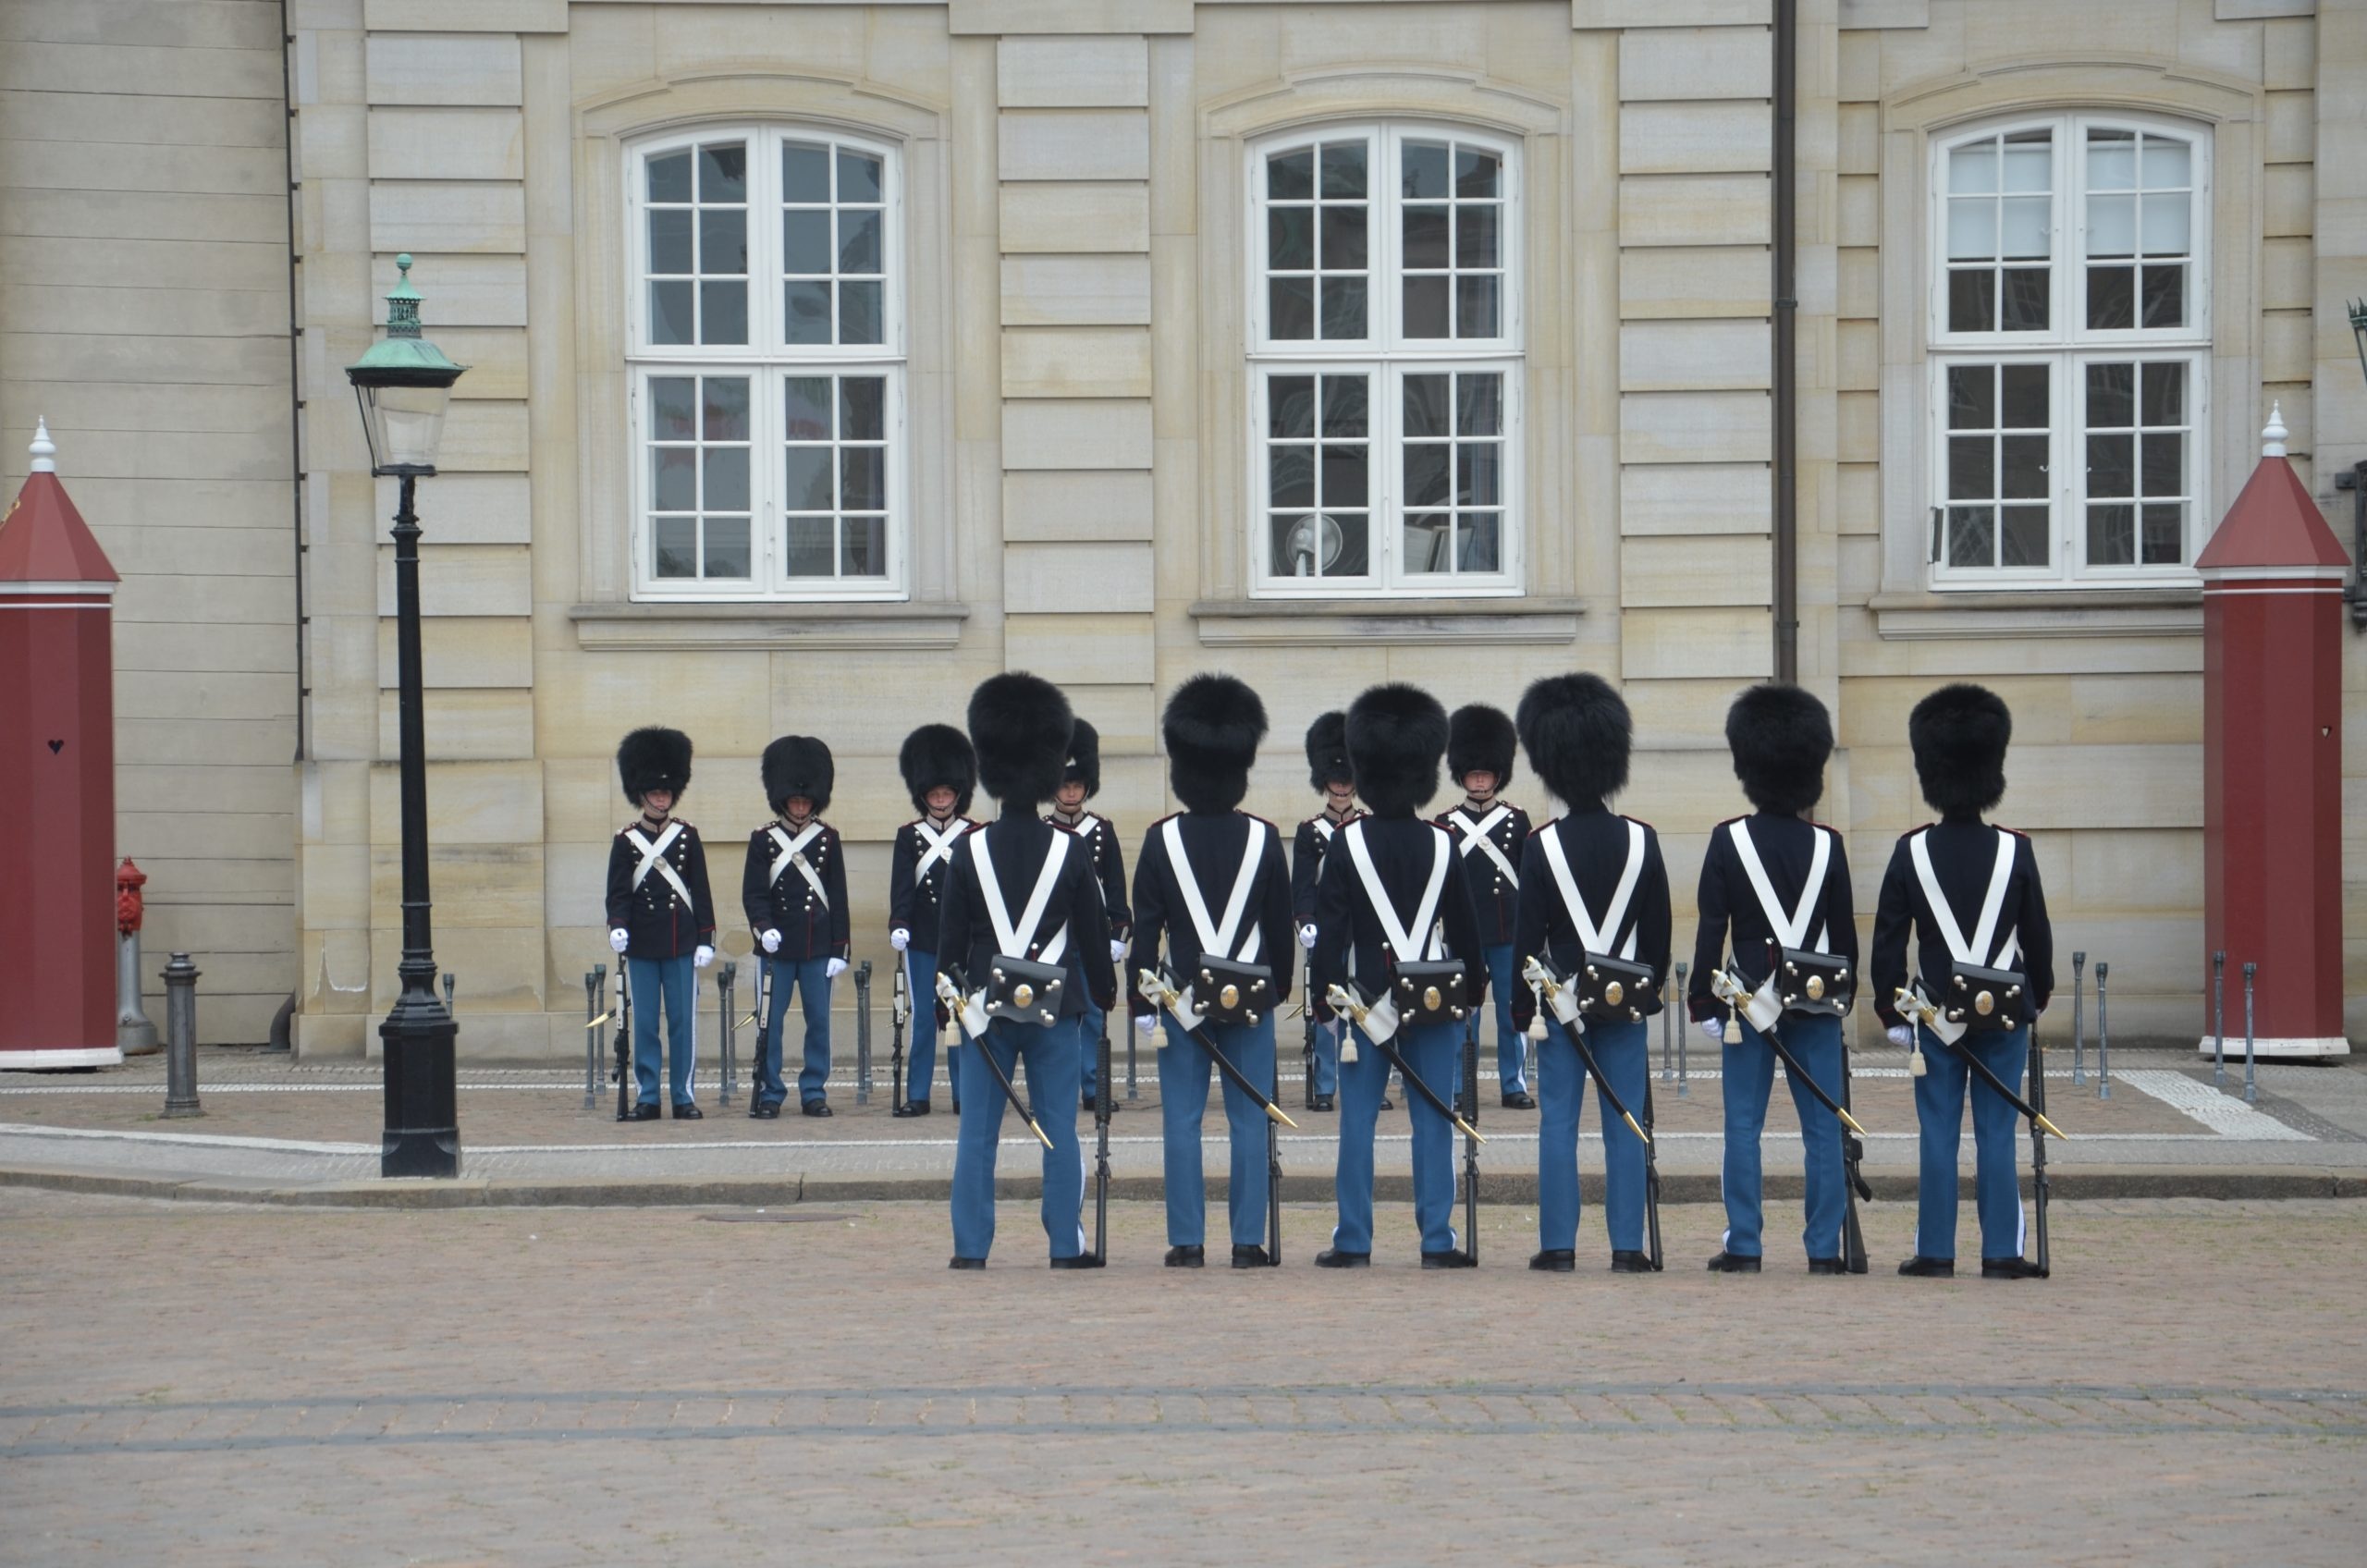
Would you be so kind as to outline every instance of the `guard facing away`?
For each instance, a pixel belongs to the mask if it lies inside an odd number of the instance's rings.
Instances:
[[[1097,884],[1102,889],[1110,923],[1110,952],[1112,964],[1123,964],[1131,924],[1123,855],[1116,827],[1108,817],[1086,809],[1086,803],[1098,794],[1100,779],[1098,730],[1087,719],[1077,717],[1065,768],[1046,820],[1075,836],[1087,855]],[[1106,1026],[1106,1016],[1098,1007],[1089,1005],[1081,1023],[1082,1066],[1082,1109],[1088,1113],[1096,1109],[1098,1046]]]
[[[1515,951],[1553,987],[1548,997],[1539,1148],[1539,1249],[1529,1267],[1557,1273],[1574,1269],[1580,1204],[1576,1147],[1587,1078],[1596,1079],[1605,1170],[1605,1207],[1613,1271],[1644,1273],[1656,1268],[1644,1244],[1649,1176],[1643,1124],[1630,1122],[1650,1096],[1650,1018],[1662,1011],[1670,960],[1671,909],[1666,869],[1653,827],[1611,811],[1606,803],[1627,781],[1633,722],[1624,699],[1597,674],[1580,673],[1539,679],[1525,692],[1518,708],[1519,735],[1532,766],[1567,813],[1531,834],[1522,851]],[[1523,985],[1519,1012],[1535,1005]]]
[[[1429,692],[1392,682],[1367,690],[1347,710],[1344,731],[1356,786],[1372,815],[1340,828],[1318,881],[1313,973],[1327,998],[1349,1012],[1355,1052],[1343,1050],[1336,1223],[1332,1246],[1317,1256],[1319,1268],[1367,1266],[1371,1251],[1375,1127],[1390,1067],[1403,1071],[1411,1110],[1413,1183],[1424,1268],[1465,1268],[1475,1262],[1453,1231],[1453,1110],[1443,1096],[1453,1092],[1467,1021],[1484,1000],[1488,982],[1465,864],[1446,831],[1417,814],[1436,792],[1448,733],[1447,713]]]
[[[938,1039],[946,1021],[935,998],[943,888],[956,842],[979,825],[968,816],[977,780],[977,762],[969,738],[952,726],[932,723],[913,729],[900,748],[899,767],[918,817],[898,828],[892,850],[889,897],[889,941],[903,962],[914,1020],[906,1095],[893,1114],[900,1117],[929,1115]],[[961,1102],[957,1053],[948,1051],[947,1079],[957,1110]]]
[[[641,814],[614,836],[607,876],[606,912],[611,949],[623,958],[630,993],[640,999],[633,1024],[633,1060],[637,1095],[632,1121],[659,1119],[660,1016],[663,1012],[672,1112],[676,1119],[701,1120],[692,1089],[695,1047],[695,973],[713,962],[715,916],[703,844],[694,827],[671,815],[690,780],[693,743],[680,730],[652,726],[627,734],[616,758],[624,794]]]
[[[1525,1034],[1514,1022],[1514,998],[1523,988],[1515,984],[1515,925],[1523,876],[1519,863],[1532,827],[1527,812],[1499,798],[1513,778],[1517,734],[1513,719],[1493,706],[1475,703],[1457,709],[1451,717],[1447,750],[1449,778],[1465,790],[1465,800],[1434,819],[1453,835],[1473,898],[1482,954],[1494,994],[1501,1102],[1507,1109],[1534,1109],[1538,1104],[1527,1086]]]
[[[2031,1023],[2048,1004],[2054,981],[2051,929],[2038,864],[2029,839],[1981,820],[2004,795],[2011,717],[2005,702],[1982,687],[1955,683],[1930,693],[1912,709],[1907,732],[1922,796],[1941,816],[1899,839],[1881,886],[1871,956],[1876,1009],[1894,1043],[1908,1049],[1921,1145],[1916,1252],[1898,1269],[1903,1276],[1948,1277],[1955,1271],[1958,1145],[1968,1089],[1972,1111],[1983,1278],[2019,1279],[2042,1274],[2040,1266],[2025,1260],[2023,1214],[2016,1172],[2015,1128]],[[1919,961],[1910,980],[1907,958],[1910,932],[1919,941]]]
[[[829,803],[835,768],[828,746],[816,738],[786,735],[769,743],[762,756],[761,772],[767,802],[779,815],[751,834],[743,874],[743,907],[770,986],[766,1027],[760,1042],[750,1115],[760,1120],[777,1118],[787,1093],[782,1075],[782,1026],[792,992],[802,998],[804,1035],[798,1092],[805,1116],[831,1116],[826,1092],[830,1062],[830,1003],[832,982],[847,969],[850,930],[843,850],[837,831],[819,818]]]
[[[1355,783],[1344,739],[1344,714],[1335,709],[1318,716],[1304,737],[1311,784],[1325,802],[1318,815],[1298,824],[1292,854],[1291,890],[1293,915],[1301,947],[1311,955],[1316,940],[1316,898],[1323,859],[1338,830],[1366,815],[1356,803]],[[1306,1053],[1306,1109],[1330,1112],[1335,1109],[1341,1038],[1346,1025],[1331,1012],[1318,992],[1311,988],[1302,999],[1312,1049]]]
[[[1007,1103],[1018,1103],[1012,1074],[1024,1062],[1029,1098],[1045,1114],[1029,1121],[1043,1145],[1041,1213],[1054,1269],[1098,1267],[1079,1223],[1085,1172],[1073,1107],[1079,1100],[1079,1027],[1088,999],[1107,1011],[1117,1000],[1103,895],[1076,838],[1044,822],[1038,810],[1058,790],[1070,752],[1073,714],[1060,689],[1036,676],[1014,672],[990,677],[975,689],[967,710],[981,784],[1002,806],[1000,818],[957,839],[944,888],[938,994],[955,1009],[973,1084],[961,1109],[951,1200],[955,1268],[984,1268],[995,1231],[994,1180],[998,1141]]]
[[[1758,1272],[1761,1267],[1763,1191],[1760,1144],[1775,1064],[1783,1059],[1804,1143],[1806,1222],[1803,1236],[1811,1274],[1845,1274],[1842,1231],[1847,1198],[1838,1098],[1844,1092],[1843,1022],[1854,995],[1858,957],[1849,874],[1842,836],[1804,815],[1818,802],[1834,741],[1828,710],[1814,695],[1796,686],[1770,683],[1748,688],[1731,705],[1725,727],[1735,771],[1756,813],[1723,823],[1711,834],[1698,889],[1699,918],[1688,1001],[1691,1016],[1723,1049],[1724,1146],[1722,1188],[1728,1223],[1723,1250],[1708,1262],[1713,1272]]]
[[[1290,994],[1294,949],[1288,871],[1275,825],[1238,810],[1267,723],[1263,703],[1250,687],[1230,676],[1201,673],[1185,681],[1171,698],[1161,721],[1172,790],[1185,809],[1151,827],[1136,858],[1134,957],[1157,984],[1130,986],[1136,1026],[1165,1033],[1158,1056],[1164,1136],[1164,1182],[1171,1268],[1203,1267],[1206,1219],[1202,1132],[1212,1072],[1223,1067],[1222,1094],[1230,1136],[1228,1207],[1233,1267],[1263,1267],[1273,1261],[1260,1239],[1269,1216],[1268,1094],[1276,1068],[1276,1016]]]

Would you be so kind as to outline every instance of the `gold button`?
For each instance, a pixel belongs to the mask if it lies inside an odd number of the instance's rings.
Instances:
[[[1436,1011],[1441,1005],[1442,998],[1440,988],[1434,986],[1427,988],[1424,994],[1424,1005],[1425,1011]]]
[[[1035,996],[1033,987],[1029,984],[1022,983],[1016,988],[1013,995],[1013,1003],[1023,1009],[1032,1006]]]
[[[1974,1000],[1975,1011],[1982,1016],[1988,1016],[1995,1011],[1995,998],[1991,991],[1984,989],[1977,994]]]
[[[1228,1011],[1239,1007],[1241,998],[1238,986],[1228,983],[1219,993],[1219,1005]]]
[[[1615,980],[1606,986],[1604,992],[1604,999],[1607,1005],[1615,1007],[1621,1004],[1625,993],[1622,984]]]
[[[1811,973],[1806,983],[1807,995],[1812,1000],[1821,1000],[1825,992],[1825,983],[1822,975]]]

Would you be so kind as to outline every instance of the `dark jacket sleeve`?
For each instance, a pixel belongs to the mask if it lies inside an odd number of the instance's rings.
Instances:
[[[1668,874],[1656,830],[1646,829],[1646,853],[1636,893],[1636,926],[1637,961],[1652,969],[1657,976],[1656,990],[1664,998],[1672,962],[1673,918]]]
[[[1550,912],[1549,898],[1558,899],[1537,832],[1533,832],[1523,841],[1518,864],[1520,887],[1516,900],[1514,942],[1515,981],[1510,1003],[1515,1027],[1525,1031],[1533,1019],[1538,1000],[1527,983],[1518,977],[1528,958],[1547,954]]]
[[[1907,837],[1902,837],[1895,844],[1881,887],[1872,934],[1869,969],[1877,1016],[1885,1028],[1902,1026],[1907,1021],[1895,1005],[1895,993],[1908,983],[1908,948],[1915,917],[1914,881]]]
[[[1291,903],[1294,918],[1300,925],[1315,921],[1318,897],[1318,875],[1323,856],[1311,820],[1299,824],[1294,836],[1291,870]]]
[[[1158,827],[1149,829],[1136,859],[1133,888],[1131,942],[1127,974],[1121,976],[1121,987],[1127,998],[1130,1018],[1138,1018],[1156,1011],[1134,983],[1133,970],[1156,967],[1162,960],[1160,949],[1167,929],[1166,884],[1167,857]]]
[[[1258,912],[1261,931],[1260,950],[1266,963],[1273,970],[1278,1001],[1290,998],[1300,949],[1296,941],[1289,869],[1277,829],[1266,841],[1261,876],[1264,890]]]
[[[742,907],[752,933],[759,934],[776,925],[769,884],[770,857],[767,852],[767,835],[760,828],[750,838],[742,880]]]
[[[890,887],[889,900],[890,930],[902,929],[909,933],[912,928],[912,909],[914,870],[917,861],[917,834],[908,828],[900,828],[895,839],[891,856]]]
[[[1110,955],[1110,925],[1103,890],[1090,868],[1073,860],[1070,876],[1070,918],[1073,934],[1070,950],[1078,958],[1089,994],[1105,1013],[1116,1006],[1115,965]]]
[[[694,922],[700,945],[712,947],[716,927],[716,918],[703,839],[693,828],[685,827],[685,836],[689,840],[686,862],[693,900]]]
[[[2020,839],[2017,851],[2026,857],[2025,876],[2017,917],[2020,961],[2035,1008],[2042,1011],[2050,1003],[2055,982],[2052,930],[2033,842],[2026,837]]]
[[[1828,950],[1848,961],[1853,970],[1858,969],[1859,945],[1854,913],[1854,886],[1847,861],[1846,844],[1840,834],[1834,831],[1832,855],[1823,898],[1823,919],[1831,946]]]
[[[1728,867],[1734,863],[1725,832],[1712,833],[1702,866],[1697,895],[1699,920],[1687,998],[1689,1018],[1699,1021],[1718,1017],[1722,1010],[1711,987],[1711,976],[1723,959],[1728,922],[1726,897]]]
[[[844,961],[849,955],[851,944],[851,918],[847,892],[844,842],[835,828],[827,828],[826,839],[831,852],[822,878],[830,911],[831,955]]]
[[[1482,1005],[1490,977],[1484,957],[1475,904],[1463,857],[1450,849],[1446,879],[1441,894],[1441,913],[1444,922],[1444,932],[1448,949],[1465,963],[1466,1003],[1475,1010]]]
[[[1326,853],[1318,875],[1312,917],[1318,932],[1313,956],[1315,984],[1320,996],[1332,985],[1347,986],[1349,960],[1355,939],[1354,873],[1346,866],[1347,855]]]
[[[936,951],[940,972],[950,966],[966,971],[970,958],[972,913],[970,889],[975,875],[967,864],[973,855],[987,852],[983,833],[964,834],[950,856],[940,901],[940,923]]]
[[[613,839],[607,871],[605,904],[607,924],[611,930],[626,926],[631,899],[632,853],[622,834],[619,833]]]
[[[1100,889],[1104,898],[1110,940],[1127,941],[1133,922],[1129,902],[1129,891],[1122,847],[1115,823],[1104,818],[1105,827],[1101,837],[1107,839],[1107,857],[1100,868]]]

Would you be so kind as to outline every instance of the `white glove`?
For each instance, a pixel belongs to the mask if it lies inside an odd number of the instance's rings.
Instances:
[[[1699,1026],[1703,1034],[1712,1044],[1723,1045],[1723,1023],[1716,1018],[1699,1021]]]
[[[848,970],[849,964],[845,960],[834,957],[826,962],[826,979],[834,980]]]
[[[701,945],[695,949],[693,956],[694,968],[703,969],[712,964],[715,954],[715,949],[711,946]]]
[[[1113,962],[1123,962],[1129,947],[1125,941],[1113,937],[1109,943],[1110,958]]]
[[[611,928],[608,937],[609,945],[615,953],[625,954],[629,945],[629,935],[625,928]]]
[[[1303,949],[1311,951],[1317,942],[1318,937],[1317,928],[1312,923],[1299,926],[1298,938]]]
[[[901,953],[907,950],[910,939],[910,932],[902,927],[891,929],[890,937],[891,948],[896,951]]]
[[[1145,1013],[1134,1019],[1135,1026],[1147,1039],[1157,1034],[1161,1023],[1158,1014]]]
[[[781,933],[776,929],[767,929],[762,935],[762,946],[767,954],[778,953],[781,941]]]
[[[1901,1049],[1912,1049],[1915,1044],[1915,1033],[1909,1025],[1901,1024],[1889,1027],[1886,1032],[1888,1039],[1895,1047]]]

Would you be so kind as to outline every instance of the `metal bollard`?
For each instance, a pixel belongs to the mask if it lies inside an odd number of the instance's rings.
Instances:
[[[173,952],[163,974],[167,998],[167,1095],[162,1116],[166,1119],[197,1118],[204,1114],[199,1103],[195,1062],[195,984],[201,974],[186,952]]]
[[[597,1103],[597,1078],[600,1062],[605,1055],[607,1011],[605,1004],[607,968],[603,962],[585,974],[584,979],[587,1016],[585,1027],[586,1055],[585,1061],[584,1110],[594,1109]]]
[[[2248,961],[2243,967],[2245,989],[2245,1075],[2244,1098],[2247,1103],[2256,1103],[2254,1018],[2254,981],[2258,964]]]
[[[871,1002],[872,962],[867,958],[855,967],[853,976],[856,1003],[856,1078],[855,1102],[859,1107],[869,1104],[873,1084]]]
[[[2108,1052],[2109,1048],[2107,983],[2109,964],[2100,960],[2096,966],[2098,1008],[2099,1048],[2098,1081],[2100,1100],[2109,1100],[2111,1096]]]
[[[737,966],[735,961],[726,959],[719,966],[717,984],[719,1054],[719,1083],[717,1103],[719,1108],[730,1107],[736,1092],[736,1049],[737,1016],[734,998]]]
[[[2086,1082],[2084,1064],[2084,1015],[2083,972],[2087,955],[2082,949],[2072,954],[2074,975],[2074,996],[2072,1023],[2075,1047],[2073,1080],[2074,1086],[2083,1086]]]
[[[1138,1099],[1137,1060],[1137,1042],[1140,1036],[1140,1031],[1133,1027],[1130,1021],[1125,1030],[1127,1076],[1126,1101],[1133,1102]]]
[[[1687,1054],[1690,1032],[1689,1026],[1676,1029],[1677,1042],[1677,1096],[1681,1098],[1690,1097],[1687,1081]],[[1686,980],[1689,965],[1681,962],[1675,965],[1676,993],[1680,1000],[1687,996]]]
[[[117,870],[118,950],[117,1045],[125,1056],[152,1054],[161,1048],[157,1028],[145,1015],[141,984],[141,933],[144,916],[144,901],[140,890],[149,878],[127,856]]]
[[[1665,1082],[1673,1075],[1674,1030],[1673,1007],[1667,1005],[1667,998],[1663,998],[1662,1016],[1663,1021],[1660,1078]]]
[[[453,1014],[455,1011],[454,999],[456,988],[456,974],[448,970],[442,973],[441,979],[448,1016]]]
[[[2224,1010],[2224,972],[2226,955],[2224,949],[2213,953],[2213,986],[2214,1058],[2214,1086],[2224,1088],[2226,1082]]]

